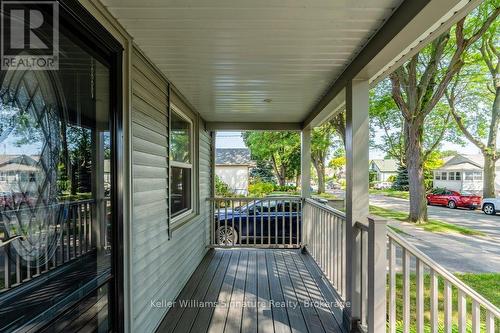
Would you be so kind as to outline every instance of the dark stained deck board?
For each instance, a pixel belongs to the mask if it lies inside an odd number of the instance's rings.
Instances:
[[[337,292],[320,270],[313,258],[309,255],[304,255],[306,256],[301,256],[305,265],[319,288],[324,299],[329,300],[335,305],[331,309],[337,323],[339,323],[339,327],[343,329],[343,332],[347,332],[346,326],[349,325],[347,318],[344,317],[344,313],[343,304],[341,304],[341,298]]]
[[[246,274],[248,263],[248,254],[250,254],[246,251],[241,253],[236,275],[236,278],[234,282],[231,298],[231,305],[228,311],[228,313],[224,331],[228,333],[241,331],[243,304],[245,292],[246,278]]]
[[[239,264],[239,260],[241,253],[240,251],[232,252],[231,259],[225,275],[223,283],[219,293],[218,299],[218,303],[214,310],[208,331],[210,333],[218,333],[223,332],[227,320],[227,316],[229,308],[228,305],[231,299],[233,288],[234,283],[236,279],[236,275]]]
[[[298,299],[292,284],[285,261],[283,257],[283,253],[276,251],[273,252],[275,259],[280,279],[281,287],[282,285],[283,296],[286,302],[290,304],[299,304],[299,299]],[[291,331],[294,333],[308,332],[306,323],[304,318],[303,311],[302,307],[299,306],[295,307],[291,306],[286,308],[288,315]]]
[[[317,281],[312,277],[311,273],[305,265],[302,256],[291,256],[291,257],[295,263],[297,270],[299,273],[309,294],[310,299],[314,302],[314,307],[319,316],[325,332],[330,333],[335,333],[337,330],[338,323],[336,319],[332,310],[333,305],[328,302],[324,302],[325,298],[318,286]]]
[[[185,332],[200,333],[236,333],[240,332],[259,333],[309,333],[324,332],[339,333],[343,331],[338,325],[333,309],[327,304],[337,300],[308,254],[301,254],[299,250],[251,249],[216,249],[209,251],[179,295],[176,304],[179,305],[181,300],[187,301],[191,300],[209,302],[216,302],[216,306],[198,307],[187,307],[177,306],[170,309],[156,332],[177,333]],[[298,305],[284,307],[278,306],[285,303]],[[309,306],[313,301],[318,303],[318,306]]]
[[[191,277],[188,282],[182,290],[178,297],[179,300],[184,299],[193,299],[193,295],[200,285],[200,282],[205,276],[207,280],[210,277],[204,274],[210,275],[209,267],[211,267],[214,274],[222,256],[222,252],[209,251]],[[170,308],[158,330],[162,332],[172,332],[183,314],[184,308],[177,304]]]
[[[273,321],[274,325],[274,329],[275,333],[290,333],[290,326],[286,309],[286,307],[281,307],[279,303],[284,304],[285,302],[281,285],[279,278],[278,268],[277,268],[275,259],[273,253],[269,251],[265,252],[266,256],[267,272],[268,270],[270,293],[271,299],[275,302],[272,306]]]
[[[245,304],[257,304],[257,251],[248,251],[248,262],[246,276],[246,280],[244,298]],[[256,306],[246,306],[243,310],[242,316],[241,331],[243,333],[257,333],[257,310]]]
[[[220,262],[216,267],[210,267],[210,273],[214,272],[211,279],[204,280],[200,281],[198,290],[192,300],[201,301],[206,301],[213,302],[217,301],[218,297],[231,256],[231,252],[224,252]],[[211,307],[206,307],[202,308],[196,307],[188,307],[184,309],[184,313],[174,331],[177,333],[193,331],[205,332],[208,328],[212,316],[213,308]],[[189,315],[184,316],[187,312]]]
[[[273,333],[274,329],[272,311],[270,304],[271,299],[270,298],[269,282],[266,261],[265,255],[265,251],[261,250],[257,252],[257,274],[258,278],[257,285],[258,307],[257,308],[257,324],[259,333]]]
[[[284,252],[283,256],[292,284],[298,299],[300,305],[303,311],[302,311],[309,333],[324,333],[325,331],[322,324],[318,314],[315,308],[311,305],[311,301],[312,301],[300,275],[295,266],[292,256],[287,255]]]

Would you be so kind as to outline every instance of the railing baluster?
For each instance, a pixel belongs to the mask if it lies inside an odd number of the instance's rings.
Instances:
[[[284,246],[286,242],[285,237],[285,201],[282,201],[281,206],[281,211],[282,209],[281,215],[281,219],[282,233],[281,242],[283,246]]]
[[[243,201],[243,203],[245,206],[244,211],[245,209],[244,219],[245,223],[246,235],[245,239],[246,245],[248,245],[249,237],[249,222],[248,205],[248,201]],[[242,229],[241,222],[242,224],[241,217],[241,213],[240,216],[240,229]],[[241,240],[240,244],[243,245],[243,240]],[[243,235],[243,232],[242,233]]]
[[[406,248],[403,248],[403,307],[403,333],[409,333],[410,329],[410,255]]]
[[[45,254],[45,271],[49,271],[49,261],[48,244],[48,240],[49,239],[45,238],[45,244],[44,248]]]
[[[332,252],[333,246],[333,231],[334,233],[333,224],[333,216],[329,214],[328,219],[328,230],[327,235],[328,243],[327,241],[328,265],[328,279],[331,283],[333,280],[332,278],[333,274],[333,250]]]
[[[339,289],[341,293],[343,293],[342,282],[343,267],[342,248],[343,241],[342,236],[342,223],[343,222],[338,219],[337,220],[337,272],[337,288]]]
[[[261,235],[261,239],[260,244],[263,245],[264,243],[264,229],[263,214],[264,212],[263,207],[263,200],[261,200],[260,203],[260,221]],[[269,221],[268,222],[269,224]]]
[[[8,289],[11,287],[10,280],[10,274],[11,276],[10,270],[10,266],[11,266],[9,253],[10,251],[10,244],[7,244],[4,248],[4,289]]]
[[[81,209],[80,205],[77,205],[78,215],[78,232],[79,248],[79,252],[80,256],[84,253],[83,250],[83,226]],[[104,223],[108,224],[107,223],[107,221],[106,212],[104,215]],[[106,234],[104,235],[105,241],[106,244],[107,231],[107,227],[104,229],[106,230]],[[103,210],[106,211],[106,209]]]
[[[452,331],[452,291],[451,284],[447,281],[445,281],[444,286],[444,322],[445,332],[447,333],[451,333]]]
[[[475,333],[479,333],[480,331],[480,307],[477,301],[473,301],[472,306],[472,332]]]
[[[66,261],[69,261],[71,257],[71,252],[70,254],[71,249],[70,244],[70,228],[73,211],[71,205],[68,209],[68,217],[66,223],[65,221],[66,227],[66,236],[67,246],[66,257]]]
[[[257,208],[257,204],[255,200],[253,200],[253,202],[252,206],[254,211],[253,216],[253,231],[254,235],[253,240],[253,244],[256,245],[257,243],[257,233],[256,220]]]
[[[389,333],[396,333],[396,247],[393,240],[389,238]]]
[[[301,226],[304,226],[304,217],[302,203],[301,201],[300,201],[296,203],[296,215],[297,215],[295,220],[296,228],[296,246],[300,246],[303,239],[302,240],[303,235],[302,233]]]
[[[417,258],[416,259],[416,316],[416,320],[417,333],[424,333],[424,267],[422,262]]]
[[[22,279],[21,270],[21,259],[18,253],[16,253],[16,285],[18,285],[20,284]]]
[[[292,200],[288,200],[289,206],[289,244],[287,245],[292,246],[293,244],[293,240],[292,236],[293,232],[293,208],[293,204]]]
[[[233,213],[234,215],[234,201],[231,200],[231,210]],[[234,231],[235,225],[235,220],[233,215],[232,222],[232,227]],[[228,217],[226,213],[225,219],[226,233],[227,231],[227,221]],[[233,243],[233,245],[237,245],[235,244],[234,243],[234,232],[233,235],[233,239],[231,240]],[[227,244],[229,240],[226,240],[226,244],[224,245],[228,246],[228,244]]]
[[[72,221],[73,233],[72,231],[73,241],[73,258],[75,258],[78,256],[77,249],[77,227],[76,229],[77,223],[78,211],[78,207],[74,206],[73,207],[74,213]]]
[[[36,260],[36,276],[40,275],[41,271],[40,264],[40,253],[37,252],[36,255],[37,255]]]
[[[486,332],[489,333],[494,333],[495,331],[495,318],[491,312],[489,311],[487,311],[486,318]]]
[[[89,233],[88,232],[89,239],[90,249],[93,249],[93,242],[92,237],[93,229],[93,206],[91,203],[87,203],[89,204],[86,204],[86,215],[88,215],[88,219]]]
[[[430,317],[431,333],[438,333],[438,297],[439,293],[438,288],[438,278],[435,270],[431,268],[430,277],[431,290],[430,299]]]
[[[29,258],[26,261],[26,275],[27,273],[26,280],[24,281],[29,281],[31,278],[31,262]]]
[[[460,290],[458,290],[458,332],[461,333],[465,333],[466,331],[467,312],[467,308],[466,299],[463,292]]]

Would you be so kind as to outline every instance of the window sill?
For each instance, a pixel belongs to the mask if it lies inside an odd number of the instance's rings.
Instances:
[[[172,233],[177,230],[184,226],[190,222],[196,217],[199,215],[193,210],[190,210],[179,215],[171,218],[170,227]]]

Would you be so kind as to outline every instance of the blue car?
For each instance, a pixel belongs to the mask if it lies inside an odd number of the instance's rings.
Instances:
[[[296,199],[280,199],[268,198],[245,202],[239,207],[232,209],[229,207],[217,207],[215,214],[215,243],[221,245],[251,244],[278,245],[300,245],[301,215],[301,202]]]

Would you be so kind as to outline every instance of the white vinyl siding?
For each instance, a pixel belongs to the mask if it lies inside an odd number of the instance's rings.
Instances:
[[[132,332],[154,332],[168,310],[167,308],[152,308],[150,304],[151,300],[160,300],[173,301],[179,293],[205,254],[208,241],[209,215],[209,204],[207,199],[210,195],[210,135],[202,129],[199,130],[199,146],[195,143],[195,150],[199,150],[200,160],[194,159],[192,163],[199,163],[200,180],[194,182],[200,186],[198,214],[174,231],[169,240],[168,229],[168,100],[168,84],[137,51],[133,53],[132,82],[132,153],[133,201],[131,247],[131,284]],[[201,124],[202,120],[198,119],[197,123]]]

